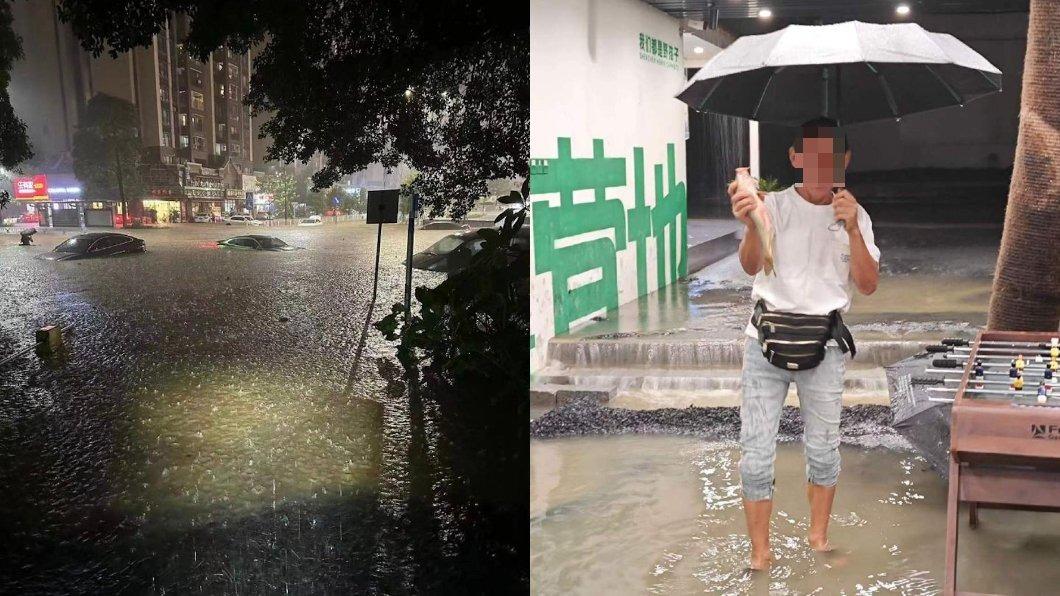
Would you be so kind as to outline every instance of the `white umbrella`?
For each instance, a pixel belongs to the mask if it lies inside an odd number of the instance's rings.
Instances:
[[[1001,89],[1001,70],[952,35],[928,32],[915,23],[877,24],[854,21],[818,26],[792,25],[773,33],[742,37],[715,56],[690,80],[676,97],[696,109],[792,126],[822,115],[837,120],[840,125],[889,118],[965,103]]]

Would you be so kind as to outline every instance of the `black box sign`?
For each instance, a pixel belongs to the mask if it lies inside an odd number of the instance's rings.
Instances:
[[[385,190],[368,190],[368,205],[366,223],[370,224],[393,223],[397,223],[399,196],[399,189],[387,189]]]

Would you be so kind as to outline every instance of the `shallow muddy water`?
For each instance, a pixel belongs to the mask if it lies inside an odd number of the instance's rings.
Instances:
[[[905,453],[842,446],[843,468],[829,536],[839,551],[826,555],[814,553],[805,542],[809,512],[805,499],[804,463],[799,442],[778,445],[772,547],[776,561],[769,573],[746,571],[748,547],[740,502],[737,446],[687,437],[626,435],[618,436],[534,440],[531,445],[531,587],[534,594],[750,593],[759,594],[937,594],[944,579],[945,483],[918,457]],[[1060,517],[1054,513],[981,511],[981,526],[973,532],[962,515],[959,587],[968,590],[1014,594],[1048,594],[1060,583]]]

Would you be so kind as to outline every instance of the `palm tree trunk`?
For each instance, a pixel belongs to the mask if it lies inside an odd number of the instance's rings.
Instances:
[[[1060,53],[1060,37],[1054,33],[1060,30],[1060,4],[1049,0],[1032,0],[1023,77],[1019,131],[1000,252],[994,282],[987,328],[994,330],[1055,331],[1060,325],[1060,262],[1058,232],[1060,228],[1060,64],[1054,60]]]

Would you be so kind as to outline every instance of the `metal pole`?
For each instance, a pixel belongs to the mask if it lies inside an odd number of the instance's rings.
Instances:
[[[374,272],[372,298],[371,304],[374,305],[377,289],[379,270],[379,266],[381,242],[382,223],[378,223],[377,239],[376,254]]]
[[[406,268],[405,291],[404,299],[405,301],[405,317],[406,323],[411,317],[411,304],[412,290],[411,286],[412,278],[412,272],[411,263],[413,254],[415,223],[415,215],[418,204],[418,197],[416,192],[411,193],[408,217],[408,227],[406,257]]]

